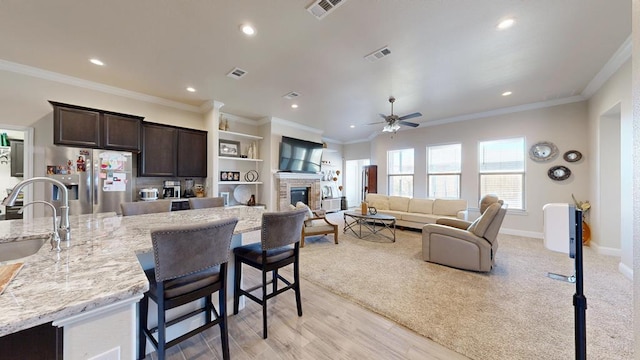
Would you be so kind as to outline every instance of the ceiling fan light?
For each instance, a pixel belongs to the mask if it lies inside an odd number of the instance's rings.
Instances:
[[[400,129],[400,125],[396,123],[392,124],[388,124],[384,126],[383,131],[384,132],[395,132]]]

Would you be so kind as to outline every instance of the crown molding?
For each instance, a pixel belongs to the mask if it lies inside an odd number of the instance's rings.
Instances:
[[[232,114],[223,112],[220,112],[220,115],[227,118],[227,119],[232,121],[249,125],[255,126],[259,123],[258,121],[247,118]]]
[[[584,101],[588,99],[581,95],[577,95],[575,96],[569,97],[521,105],[491,110],[490,111],[474,113],[428,121],[420,123],[420,128],[424,128],[432,126],[442,125],[452,123],[466,121],[520,112],[545,108],[561,105]],[[369,142],[373,140],[384,133],[380,132],[374,132],[365,139],[359,139],[341,143],[344,145],[353,144],[364,142]],[[401,128],[398,132],[410,130],[414,128]]]
[[[224,103],[214,100],[210,100],[203,102],[199,107],[199,109],[201,113],[205,113],[213,109],[220,110],[220,108],[224,106]]]
[[[587,99],[591,98],[604,84],[623,64],[631,58],[632,52],[632,38],[630,34],[629,36],[611,57],[607,62],[588,84],[582,92],[581,95]]]
[[[483,112],[468,114],[446,118],[420,123],[421,127],[433,126],[451,123],[478,119],[508,114],[539,109],[578,102],[587,100],[584,96],[579,95],[569,97],[521,105],[511,107],[501,108]]]
[[[119,88],[62,74],[12,62],[0,59],[0,70],[2,70],[29,76],[74,86],[86,89],[98,91],[109,94],[165,106],[187,111],[198,113],[202,112],[200,107],[190,105],[158,97]]]
[[[324,130],[322,130],[304,125],[294,122],[282,119],[275,117],[267,117],[258,121],[258,125],[262,125],[270,123],[276,124],[283,125],[301,130],[310,132],[316,134],[322,134]]]

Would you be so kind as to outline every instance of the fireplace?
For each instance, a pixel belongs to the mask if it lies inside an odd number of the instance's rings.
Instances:
[[[292,187],[290,191],[290,203],[294,206],[297,202],[301,202],[308,205],[309,199],[309,192],[310,188],[304,187]]]
[[[295,204],[293,196],[298,196],[301,189],[306,193],[306,202],[304,200],[295,200],[305,202],[312,210],[320,209],[321,205],[321,188],[320,184],[321,174],[295,173],[286,173],[275,173],[278,203],[277,210],[282,211],[288,210],[290,204]]]

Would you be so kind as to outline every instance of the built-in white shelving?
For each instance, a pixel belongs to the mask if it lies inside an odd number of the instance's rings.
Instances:
[[[260,159],[255,159],[245,158],[235,157],[223,156],[219,156],[217,157],[221,160],[241,161],[257,162],[261,162],[264,160]]]
[[[218,155],[219,164],[218,169],[220,172],[229,171],[239,171],[241,180],[248,171],[257,171],[259,176],[261,172],[261,165],[264,159],[255,158],[231,157]],[[264,138],[260,136],[222,130],[218,130],[219,139],[240,141],[240,150],[249,144],[260,141]],[[251,185],[255,190],[256,197],[263,182],[261,181],[218,181],[218,192],[223,193],[221,192],[233,194],[233,190],[240,185]],[[235,204],[232,195],[230,204]]]
[[[247,134],[228,131],[223,130],[219,130],[219,134],[220,138],[234,137],[247,138],[247,139],[262,140],[263,138],[264,137],[253,135]]]

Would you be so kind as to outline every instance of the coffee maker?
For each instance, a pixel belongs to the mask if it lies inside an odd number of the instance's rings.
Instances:
[[[184,195],[183,193],[184,198],[196,197],[196,195],[194,189],[194,180],[192,179],[185,179],[185,188]]]
[[[170,181],[168,180],[163,182],[163,198],[180,198],[181,194],[181,190],[180,181]]]

